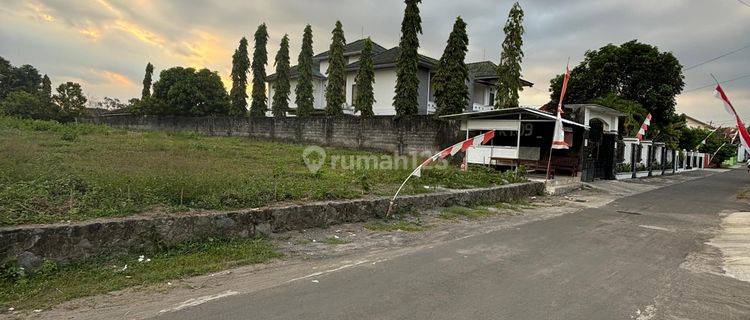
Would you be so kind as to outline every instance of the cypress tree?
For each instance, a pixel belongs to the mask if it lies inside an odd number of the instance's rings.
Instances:
[[[254,35],[255,47],[253,55],[252,68],[253,75],[252,96],[252,102],[250,110],[250,115],[253,117],[264,117],[267,110],[267,99],[265,91],[266,76],[265,67],[268,61],[266,46],[269,38],[266,25],[263,22],[257,29]]]
[[[146,67],[145,74],[143,81],[142,97],[140,98],[143,100],[150,97],[151,95],[152,77],[154,69],[153,65],[149,62]]]
[[[436,112],[438,116],[450,114],[461,113],[466,107],[469,96],[469,92],[467,84],[468,78],[468,70],[464,61],[468,48],[468,37],[466,31],[466,24],[459,16],[455,22],[453,29],[448,39],[446,47],[442,56],[439,62],[436,74],[433,78],[435,99],[437,109]]]
[[[359,69],[355,79],[357,91],[356,100],[354,103],[355,109],[360,112],[360,115],[364,117],[371,116],[374,114],[372,108],[375,101],[373,90],[374,76],[374,68],[372,58],[372,42],[369,37],[365,40],[359,63]]]
[[[41,94],[45,102],[51,102],[52,94],[51,81],[47,74],[45,74],[42,79]]]
[[[295,102],[297,106],[297,116],[302,117],[307,117],[312,113],[314,109],[313,105],[314,101],[312,80],[312,76],[313,60],[312,62],[313,51],[312,47],[313,43],[313,36],[311,27],[308,23],[304,31],[302,47],[298,57],[298,82],[295,90],[296,98]]]
[[[495,104],[495,108],[503,108],[518,107],[519,91],[523,90],[520,79],[521,67],[522,59],[524,55],[522,49],[524,28],[522,24],[524,13],[517,1],[511,9],[509,13],[508,19],[504,27],[505,39],[502,44],[502,51],[498,71],[499,79],[497,85],[497,92]]]
[[[286,113],[289,108],[288,103],[290,91],[290,85],[289,72],[290,68],[289,45],[288,35],[284,35],[281,42],[279,51],[277,53],[275,59],[276,71],[275,69],[276,79],[273,85],[274,87],[274,92],[272,104],[272,110],[274,117],[285,117]]]
[[[238,46],[232,58],[232,69],[231,73],[232,83],[232,87],[230,91],[231,107],[230,105],[229,116],[239,116],[243,117],[247,115],[247,85],[248,81],[247,77],[250,64],[248,53],[248,41],[244,36],[240,41]]]
[[[332,42],[329,51],[328,80],[326,90],[326,115],[333,116],[343,114],[342,106],[346,101],[346,83],[345,68],[344,47],[346,42],[341,22],[337,21],[332,32]]]
[[[405,0],[406,5],[405,14],[403,19],[401,28],[402,34],[399,44],[400,50],[396,63],[397,80],[393,105],[394,105],[397,116],[414,115],[418,113],[418,92],[419,80],[417,76],[418,66],[418,49],[419,45],[418,34],[422,33],[421,20],[418,5],[422,0]]]

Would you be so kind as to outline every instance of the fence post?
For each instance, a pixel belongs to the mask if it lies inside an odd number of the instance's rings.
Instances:
[[[640,145],[632,144],[631,145],[631,165],[632,177],[633,179],[637,178],[637,162],[638,158],[637,154],[640,154]]]
[[[648,150],[647,155],[647,159],[646,164],[648,172],[647,176],[650,177],[651,177],[653,173],[652,170],[653,154],[655,150],[653,143]]]

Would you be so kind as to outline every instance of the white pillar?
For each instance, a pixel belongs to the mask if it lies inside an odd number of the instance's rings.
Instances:
[[[649,146],[653,146],[653,141],[647,140],[643,140],[645,141],[641,141],[642,150],[641,151],[641,159],[640,163],[644,164],[645,165],[647,164],[648,158]]]
[[[623,163],[627,164],[631,164],[632,155],[638,142],[638,140],[634,138],[623,138],[623,142],[625,147],[624,150],[624,161]]]

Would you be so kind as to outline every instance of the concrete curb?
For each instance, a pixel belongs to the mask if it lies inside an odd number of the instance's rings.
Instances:
[[[112,253],[145,251],[212,237],[248,237],[275,232],[327,226],[340,223],[361,222],[384,216],[390,199],[382,198],[317,202],[301,205],[294,205],[221,212],[151,217],[140,216],[79,222],[67,224],[31,225],[0,228],[0,264],[15,262],[26,268],[37,268],[45,259],[63,263],[98,255]],[[455,205],[475,205],[509,201],[543,193],[545,184],[538,182],[528,182],[488,188],[446,191],[427,194],[404,196],[397,201],[397,206],[403,208],[423,209]]]

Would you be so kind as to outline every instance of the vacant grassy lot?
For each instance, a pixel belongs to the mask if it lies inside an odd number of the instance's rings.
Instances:
[[[206,137],[191,133],[145,132],[120,130],[100,126],[0,118],[0,225],[52,222],[132,215],[141,212],[177,212],[195,209],[228,209],[257,207],[277,202],[354,198],[369,194],[391,195],[412,169],[395,170],[363,170],[334,167],[327,161],[318,173],[310,173],[302,158],[304,145],[259,141],[236,137]],[[502,175],[484,167],[475,167],[466,172],[461,172],[455,168],[425,169],[422,178],[414,178],[403,193],[429,192],[435,186],[454,188],[480,187],[518,181],[512,174]],[[342,157],[384,155],[340,149],[326,149],[326,154]]]

